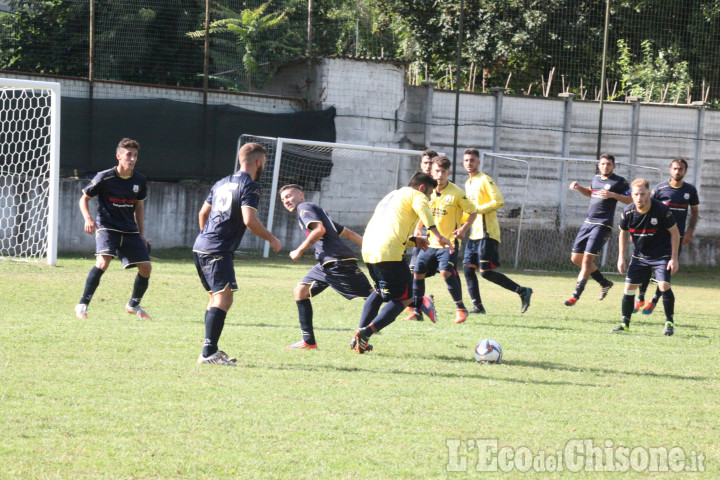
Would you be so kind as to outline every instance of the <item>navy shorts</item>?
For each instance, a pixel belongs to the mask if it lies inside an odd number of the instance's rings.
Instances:
[[[434,274],[438,271],[448,271],[452,272],[456,271],[458,254],[458,243],[456,240],[454,252],[451,254],[448,248],[429,248],[425,251],[421,251],[414,269],[414,273],[424,274],[428,277]]]
[[[671,283],[671,272],[667,268],[670,258],[658,259],[652,260],[633,256],[628,267],[625,284],[641,284],[650,277],[650,275],[654,272],[655,279],[659,282]]]
[[[484,270],[489,270],[497,268],[501,265],[499,260],[499,256],[498,252],[499,242],[491,238],[486,238],[478,240],[466,240],[463,264]]]
[[[124,268],[131,268],[136,267],[138,263],[150,262],[150,258],[147,246],[139,233],[122,233],[117,231],[102,229],[96,232],[96,255],[106,255],[118,258],[120,259]]]
[[[318,263],[309,271],[300,283],[302,285],[310,285],[310,293],[312,298],[325,290],[328,286],[333,288],[336,292],[348,299],[359,298],[366,298],[372,290],[372,288],[366,276],[360,269],[355,260],[331,261],[323,265]]]
[[[193,252],[195,264],[199,277],[204,289],[209,293],[215,294],[223,291],[229,284],[231,292],[237,291],[238,287],[236,281],[233,260],[233,254],[228,252],[206,254]]]
[[[404,260],[399,261],[391,261],[367,264],[370,275],[374,283],[374,288],[381,296],[383,301],[387,302],[393,300],[401,301],[412,297],[412,275],[408,265]]]
[[[600,251],[612,234],[612,228],[599,224],[584,223],[577,235],[572,250],[572,254],[585,254],[598,255]]]

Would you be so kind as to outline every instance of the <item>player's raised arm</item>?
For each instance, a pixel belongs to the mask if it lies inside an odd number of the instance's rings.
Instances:
[[[590,188],[582,186],[576,181],[574,181],[569,186],[570,190],[576,190],[583,195],[587,197],[591,197],[592,191]]]

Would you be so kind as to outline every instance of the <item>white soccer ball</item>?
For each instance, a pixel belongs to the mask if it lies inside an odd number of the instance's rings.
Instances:
[[[483,339],[475,346],[475,358],[478,363],[483,363],[500,364],[502,361],[502,348],[497,341],[490,339]]]

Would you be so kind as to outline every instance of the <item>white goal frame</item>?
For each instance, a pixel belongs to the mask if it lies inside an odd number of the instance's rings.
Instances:
[[[35,81],[7,78],[0,78],[0,88],[4,90],[43,90],[49,92],[50,100],[49,143],[47,159],[48,193],[47,200],[47,210],[46,255],[48,265],[57,266],[58,232],[59,173],[60,138],[61,118],[61,84],[54,82]],[[4,177],[4,173],[0,173],[0,178]]]

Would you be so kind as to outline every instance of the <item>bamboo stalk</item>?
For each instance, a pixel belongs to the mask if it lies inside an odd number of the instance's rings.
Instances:
[[[506,91],[507,90],[509,85],[510,80],[512,76],[512,72],[510,72],[507,79],[505,86]]]

